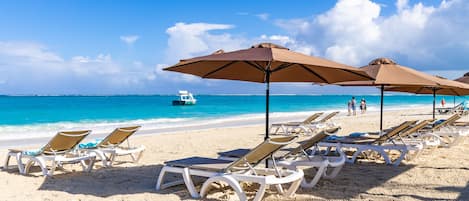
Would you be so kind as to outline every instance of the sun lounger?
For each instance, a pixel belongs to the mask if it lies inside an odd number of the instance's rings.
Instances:
[[[340,112],[333,112],[320,119],[322,120],[316,121],[292,122],[281,124],[273,124],[271,127],[271,131],[273,128],[277,128],[274,132],[276,135],[280,127],[281,128],[283,133],[285,134],[302,133],[308,134],[312,134],[328,127],[332,128],[333,127],[337,127],[337,125],[329,122],[327,122],[339,113]]]
[[[290,134],[293,130],[291,129],[304,129],[301,131],[306,132],[308,132],[308,129],[306,127],[302,127],[302,125],[306,125],[310,124],[324,113],[321,112],[320,113],[316,113],[310,116],[303,121],[301,122],[292,122],[280,123],[272,124],[270,128],[270,133],[273,134],[279,134],[279,131],[284,134]],[[275,130],[273,133],[272,130]]]
[[[332,148],[339,147],[341,148],[343,152],[351,154],[347,157],[346,162],[353,163],[355,162],[358,156],[369,152],[370,151],[377,153],[383,158],[386,164],[398,166],[401,161],[405,159],[407,155],[411,154],[418,155],[423,148],[423,145],[419,143],[406,144],[400,143],[396,139],[399,133],[403,131],[411,125],[415,124],[417,121],[406,121],[380,136],[371,138],[369,137],[337,137],[329,138],[323,141],[318,143],[318,146],[323,147],[327,147],[328,151]],[[399,152],[399,157],[393,161],[387,152],[394,151]]]
[[[36,163],[38,164],[41,169],[44,176],[52,176],[57,166],[62,166],[63,164],[74,163],[80,163],[82,166],[84,171],[89,172],[93,167],[95,156],[76,152],[75,148],[91,131],[85,130],[87,131],[75,131],[59,132],[43,147],[37,150],[31,151],[12,149],[9,150],[4,165],[4,169],[8,169],[9,165],[9,161],[11,157],[16,158],[18,169],[21,174],[25,174],[29,173],[30,167]],[[50,168],[47,167],[47,162],[51,162]],[[22,161],[27,159],[25,165]]]
[[[337,111],[336,111],[329,114],[320,120],[315,122],[313,122],[309,125],[306,125],[310,130],[311,133],[315,133],[317,131],[321,130],[325,128],[332,128],[339,127],[339,125],[335,124],[336,123],[330,121],[330,120],[341,112]]]
[[[96,142],[92,142],[80,144],[80,149],[84,150],[88,153],[95,154],[102,162],[104,167],[111,167],[115,160],[116,156],[130,155],[134,163],[138,162],[142,155],[146,147],[142,145],[137,147],[132,147],[127,139],[136,132],[142,126],[133,126],[131,127],[125,127],[117,128],[107,136],[101,141]],[[128,145],[122,145],[126,140]]]
[[[460,138],[462,135],[463,131],[453,126],[452,125],[462,117],[458,114],[455,114],[450,117],[444,120],[435,122],[428,127],[420,130],[421,133],[425,133],[427,134],[432,133],[439,137],[440,142],[440,146],[445,147],[450,147],[459,143],[460,142]]]
[[[156,186],[157,190],[184,183],[193,198],[197,198],[204,197],[209,191],[212,186],[215,182],[220,182],[228,184],[236,193],[240,200],[247,200],[247,197],[239,182],[251,182],[259,184],[260,186],[253,200],[258,201],[262,199],[266,190],[270,185],[274,185],[278,191],[288,197],[293,196],[300,184],[303,177],[303,171],[299,170],[293,171],[294,170],[281,169],[277,167],[271,168],[260,168],[255,166],[272,155],[276,151],[293,142],[298,137],[292,136],[287,137],[271,138],[265,141],[253,149],[241,158],[235,161],[216,159],[198,157],[194,157],[171,161],[167,161],[159,174]],[[190,176],[199,176],[208,178],[203,184],[199,195]],[[167,173],[173,173],[182,174],[183,180],[164,183],[164,178]],[[282,184],[291,184],[288,190],[284,192]]]
[[[338,132],[339,128],[325,130],[302,142],[295,148],[278,151],[274,157],[276,165],[288,168],[289,169],[295,170],[301,167],[306,168],[315,168],[316,172],[313,178],[309,181],[305,178],[302,180],[301,187],[306,188],[310,188],[314,187],[321,177],[330,179],[335,178],[341,169],[345,162],[345,154],[339,150],[339,156],[330,156],[318,155],[319,151],[318,149],[314,149],[317,143],[330,135],[330,134]],[[237,149],[225,152],[219,152],[219,159],[228,160],[237,160],[249,152],[251,149]]]
[[[417,124],[413,126],[411,126],[398,135],[400,140],[404,143],[415,143],[415,142],[423,144],[424,148],[429,147],[438,147],[440,144],[440,137],[435,134],[431,133],[421,133],[420,131],[426,127],[430,124],[431,120],[422,120]]]

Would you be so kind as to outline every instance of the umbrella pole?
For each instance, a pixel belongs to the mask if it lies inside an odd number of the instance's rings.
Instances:
[[[270,73],[271,73],[269,69],[267,70],[266,71],[266,81],[265,79],[266,85],[266,114],[265,135],[264,140],[268,140],[269,138],[269,106],[270,88]],[[269,163],[268,160],[265,160],[265,168],[267,168],[269,167]],[[269,66],[270,68],[270,65]]]
[[[383,129],[383,113],[384,97],[384,85],[381,85],[381,98],[380,113],[380,129],[382,135]]]
[[[270,72],[268,69],[266,72],[266,116],[265,131],[265,135],[264,140],[270,139],[269,138],[269,106],[270,88]]]
[[[435,120],[435,115],[436,101],[436,90],[437,89],[433,88],[433,120]]]

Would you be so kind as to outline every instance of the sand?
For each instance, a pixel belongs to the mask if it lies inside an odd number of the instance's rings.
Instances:
[[[156,200],[160,201],[183,200],[192,200],[184,186],[175,187],[159,191],[154,190],[156,179],[164,161],[191,156],[197,156],[216,157],[217,152],[243,147],[251,148],[263,140],[264,125],[243,127],[223,128],[153,135],[135,136],[131,138],[131,143],[138,145],[143,144],[148,148],[139,164],[128,163],[129,158],[123,157],[119,158],[122,162],[111,168],[102,168],[97,164],[91,173],[81,173],[78,165],[66,165],[64,170],[57,171],[53,177],[46,177],[40,176],[39,169],[34,169],[32,175],[26,176],[18,174],[17,170],[0,171],[0,200],[134,200]],[[321,179],[314,189],[300,189],[295,198],[286,198],[279,196],[273,191],[268,191],[264,200],[424,200],[447,199],[469,200],[469,139],[457,146],[427,150],[415,160],[409,162],[405,161],[398,167],[390,166],[374,162],[360,162],[356,164],[346,164],[338,177],[332,180]],[[379,126],[379,114],[375,112],[354,117],[344,116],[337,117],[333,120],[342,126],[341,134],[357,131],[376,131]],[[385,113],[386,126],[392,126],[404,120],[432,118],[428,111],[416,109],[401,111],[389,111]],[[231,200],[236,198],[229,189],[211,192],[208,200]],[[5,150],[1,150],[0,155],[0,161],[4,160]],[[250,190],[249,195],[255,193]],[[469,121],[467,116],[464,121]],[[446,116],[437,116],[442,118]]]

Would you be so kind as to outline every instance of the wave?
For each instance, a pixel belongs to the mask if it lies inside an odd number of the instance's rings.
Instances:
[[[247,114],[219,117],[178,118],[162,118],[113,121],[108,121],[98,120],[94,121],[90,120],[75,122],[68,122],[46,123],[23,125],[10,125],[0,126],[1,135],[0,140],[6,140],[51,137],[58,131],[91,129],[94,134],[101,134],[108,133],[117,127],[136,125],[141,125],[142,129],[140,133],[144,134],[155,133],[162,133],[198,129],[205,129],[221,127],[231,127],[251,125],[257,125],[264,124],[265,120],[265,113],[251,113]],[[295,120],[301,120],[312,113],[320,111],[326,113],[334,111],[339,111],[343,114],[347,113],[346,107],[339,110],[332,108],[326,110],[322,109],[312,110],[307,110],[296,112],[274,112],[270,113],[270,122],[278,122]],[[429,108],[429,104],[409,104],[405,105],[393,105],[384,107],[385,110],[400,110],[408,108]],[[379,106],[369,106],[368,111],[379,111]]]

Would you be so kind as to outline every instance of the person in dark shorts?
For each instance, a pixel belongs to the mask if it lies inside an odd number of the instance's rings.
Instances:
[[[351,106],[353,113],[354,116],[356,116],[356,102],[355,97],[352,97],[351,102]]]
[[[366,104],[366,100],[363,98],[362,97],[360,104],[360,109],[362,114],[364,114],[365,113],[367,108]]]

